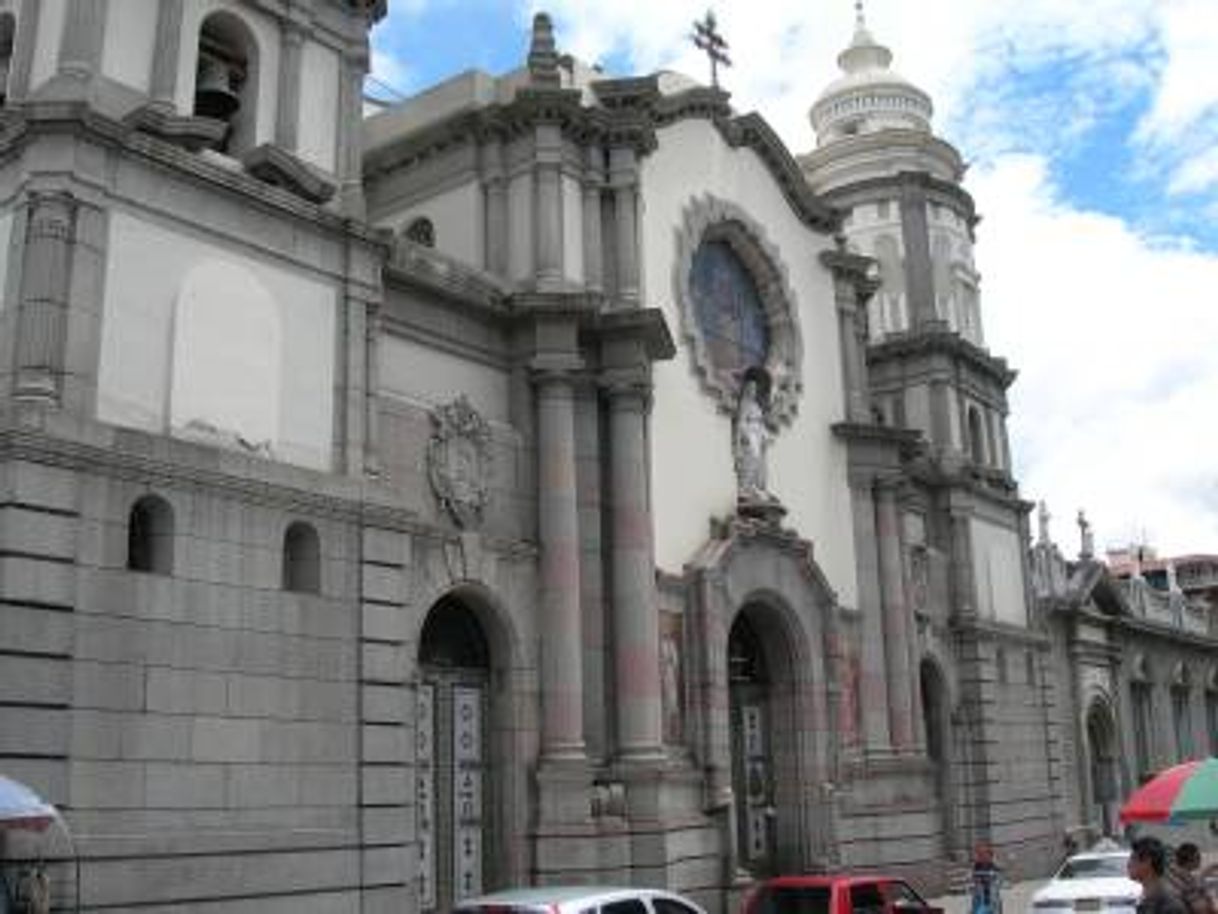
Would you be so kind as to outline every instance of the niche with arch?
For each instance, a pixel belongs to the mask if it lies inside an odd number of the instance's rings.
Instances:
[[[12,66],[16,25],[15,17],[11,12],[0,13],[0,106],[7,104],[9,92],[9,83]]]
[[[156,495],[146,495],[137,500],[130,512],[128,520],[127,570],[166,575],[172,574],[174,553],[174,520],[172,508],[166,500]]]
[[[256,146],[256,120],[259,83],[259,55],[257,42],[252,31],[240,17],[222,9],[207,16],[200,27],[195,78],[193,115],[220,121],[228,125],[228,129],[214,147],[218,151],[231,155],[238,155]]]
[[[314,526],[305,522],[297,521],[290,524],[285,532],[283,552],[283,589],[290,592],[314,594],[320,593],[321,585],[321,564],[320,541]]]

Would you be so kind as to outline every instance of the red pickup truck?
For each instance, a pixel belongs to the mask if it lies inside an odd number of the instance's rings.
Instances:
[[[943,914],[943,909],[929,906],[908,883],[900,879],[876,875],[859,876],[827,875],[823,876],[780,876],[763,881],[747,895],[742,905],[741,914]]]

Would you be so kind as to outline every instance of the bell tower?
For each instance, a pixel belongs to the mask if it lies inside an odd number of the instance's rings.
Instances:
[[[859,541],[860,554],[875,550],[876,582],[861,582],[863,674],[888,681],[887,714],[864,711],[868,755],[926,753],[936,763],[938,808],[954,810],[941,821],[942,846],[949,852],[964,852],[976,840],[992,841],[998,827],[1023,828],[996,813],[988,791],[1002,776],[981,774],[988,766],[1040,750],[1010,737],[1016,699],[1003,692],[1009,655],[1027,660],[1022,708],[1032,708],[1046,729],[1050,705],[1037,687],[1040,662],[1029,595],[1027,503],[1020,499],[1007,436],[1008,390],[1016,374],[986,347],[973,254],[977,216],[973,200],[962,184],[966,166],[957,150],[932,130],[933,103],[929,95],[892,69],[892,52],[869,29],[858,0],[853,38],[837,58],[842,74],[824,90],[809,111],[818,145],[799,160],[810,187],[842,213],[841,256],[862,255],[871,259],[875,288],[864,313],[852,312],[847,356],[861,365],[863,400],[836,429],[849,443],[855,515],[873,528],[878,545]],[[956,768],[935,721],[942,721],[931,686],[941,671],[960,703],[951,716],[956,746],[966,746],[972,769]],[[1053,783],[1046,781],[1039,810],[1051,818]],[[898,640],[908,645],[909,651],[890,649]]]

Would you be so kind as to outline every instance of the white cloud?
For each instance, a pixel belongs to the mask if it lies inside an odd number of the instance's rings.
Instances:
[[[1085,506],[1102,542],[1114,543],[1147,534],[1166,552],[1218,550],[1218,464],[1218,424],[1207,420],[1218,400],[1218,359],[1212,343],[1218,336],[1218,311],[1210,305],[1218,288],[1218,256],[1170,246],[1139,236],[1118,219],[1072,208],[1048,182],[1044,160],[1028,156],[1005,158],[971,176],[970,188],[987,212],[976,253],[984,280],[988,338],[992,348],[1021,371],[1012,393],[1011,429],[1024,493],[1047,500],[1060,519]],[[1072,543],[1073,535],[1058,525],[1058,535]]]
[[[895,51],[895,67],[933,95],[941,129],[961,142],[966,157],[982,157],[968,183],[984,216],[978,247],[989,344],[1021,372],[1012,392],[1012,436],[1025,496],[1047,499],[1058,516],[1057,535],[1072,544],[1076,536],[1061,521],[1086,506],[1103,544],[1149,535],[1166,551],[1218,550],[1218,424],[1210,420],[1218,397],[1218,308],[1218,258],[1177,241],[1142,235],[1118,218],[1077,208],[1049,181],[1047,160],[1134,98],[1154,100],[1135,138],[1147,169],[1160,169],[1179,193],[1218,186],[1218,164],[1211,131],[1218,84],[1211,76],[1218,37],[1214,0],[1091,0],[1086,4],[1044,0],[921,0],[869,0],[867,14],[872,31]],[[851,3],[809,4],[802,0],[735,0],[714,5],[737,65],[724,76],[737,107],[760,109],[796,152],[813,143],[805,112],[837,71],[833,62],[853,31]],[[639,72],[666,65],[705,79],[706,64],[686,42],[690,23],[705,12],[705,0],[617,0],[553,0],[532,3],[555,14],[561,46],[591,60],[624,52]],[[1064,85],[1012,86],[1033,70],[1069,79]],[[1189,136],[1208,139],[1203,147],[1184,143]],[[1011,148],[1040,153],[1012,157]]]

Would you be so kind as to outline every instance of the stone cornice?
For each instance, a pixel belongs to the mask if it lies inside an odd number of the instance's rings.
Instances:
[[[511,101],[457,114],[412,132],[365,155],[365,178],[374,181],[400,168],[407,168],[455,146],[495,139],[506,140],[520,136],[537,125],[557,125],[575,142],[633,147],[640,156],[655,150],[657,129],[680,120],[699,118],[711,121],[731,148],[751,148],[767,167],[793,209],[803,222],[819,232],[832,233],[840,229],[841,215],[810,190],[797,162],[767,122],[757,112],[733,116],[724,91],[699,86],[673,95],[660,95],[655,77],[603,81],[592,84],[600,105],[584,106],[577,90],[525,88]]]
[[[653,361],[670,360],[676,355],[675,344],[661,310],[654,308],[610,311],[601,311],[592,327],[604,341],[617,338],[634,338],[642,342],[648,358]]]
[[[1000,385],[1005,391],[1017,377],[1017,372],[1009,367],[1004,359],[993,356],[956,332],[946,328],[928,327],[923,329],[889,335],[884,339],[869,346],[867,351],[868,361],[873,364],[920,355],[943,355],[963,361],[979,373]]]
[[[295,193],[269,184],[245,172],[228,168],[132,125],[109,117],[81,102],[27,102],[12,110],[0,133],[0,156],[15,152],[39,136],[66,133],[115,149],[198,182],[241,197],[275,213],[332,233],[350,235],[376,245],[384,244],[372,227],[307,201]]]
[[[905,171],[885,176],[875,176],[847,182],[833,188],[820,191],[820,196],[833,207],[845,208],[863,202],[878,200],[893,199],[898,196],[902,186],[914,180],[925,188],[931,201],[940,200],[963,210],[971,228],[980,222],[972,196],[960,185],[929,174]]]
[[[843,421],[835,423],[830,428],[836,437],[848,442],[863,442],[896,447],[904,453],[915,453],[925,442],[922,434],[919,430],[898,428],[890,426]]]
[[[490,315],[507,316],[507,298],[511,291],[506,283],[494,276],[425,246],[413,243],[403,238],[397,238],[392,241],[385,272],[386,285],[396,284],[408,286],[440,295],[451,301],[464,304]]]

